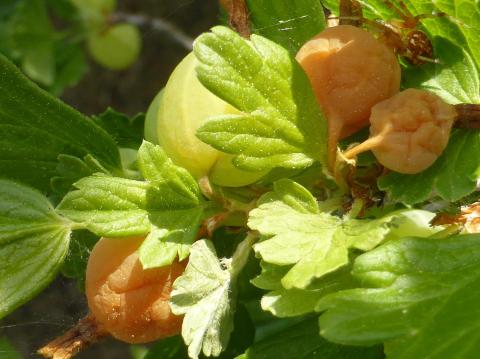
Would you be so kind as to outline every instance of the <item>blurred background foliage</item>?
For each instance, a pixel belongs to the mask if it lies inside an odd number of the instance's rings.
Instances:
[[[135,119],[135,115],[146,111],[151,101],[165,84],[170,74],[179,62],[190,50],[191,40],[220,21],[220,13],[217,1],[210,0],[0,0],[0,52],[17,64],[23,72],[40,86],[86,115],[99,115],[110,107]],[[82,289],[82,283],[66,277],[80,277],[94,239],[85,236],[71,252],[58,279],[36,298],[0,322],[0,359],[34,358],[36,349],[66,330],[88,312]],[[88,349],[78,355],[78,359],[129,358],[140,358],[145,351],[143,347],[134,348],[109,338],[103,343]],[[129,30],[112,31],[117,25],[130,26]],[[95,120],[104,121],[112,112],[108,112]],[[95,45],[106,51],[102,54],[95,53]],[[120,64],[114,60],[124,56]],[[137,140],[126,138],[131,142]]]

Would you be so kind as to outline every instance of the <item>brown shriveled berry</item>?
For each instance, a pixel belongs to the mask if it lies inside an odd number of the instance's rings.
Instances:
[[[329,126],[329,162],[331,167],[335,160],[336,146],[339,139],[347,136],[368,125],[368,121],[372,106],[390,97],[399,91],[401,72],[399,64],[393,51],[365,30],[349,25],[341,25],[326,29],[305,44],[297,54],[296,58],[309,77],[318,100],[328,120]]]
[[[143,242],[143,238],[125,238],[119,239],[101,238],[92,251],[87,265],[86,282],[86,292],[90,313],[72,328],[37,351],[46,358],[61,359],[68,359],[88,346],[93,344],[110,335],[127,343],[143,343],[152,341],[181,333],[182,317],[176,316],[171,312],[168,302],[174,280],[182,274],[185,268],[185,263],[176,262],[166,267],[143,270],[136,251]]]
[[[144,270],[139,260],[137,251],[144,238],[112,239],[103,237],[93,249],[88,262],[86,280],[86,293],[89,307],[98,324],[115,338],[130,343],[145,343],[177,334],[181,331],[182,318],[174,315],[171,311],[168,302],[174,280],[183,273],[185,267],[183,263],[175,262],[169,266]]]
[[[369,139],[347,151],[344,156],[351,158],[365,151],[372,150],[378,161],[387,168],[400,173],[411,174],[421,172],[433,164],[447,146],[452,126],[457,116],[457,112],[454,106],[448,104],[434,94],[426,91],[414,89],[407,89],[387,100],[380,102],[372,108],[370,134]]]

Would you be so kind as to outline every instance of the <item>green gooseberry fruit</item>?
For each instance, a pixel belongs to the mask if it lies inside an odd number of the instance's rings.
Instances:
[[[125,23],[113,25],[104,31],[100,32],[91,33],[88,38],[87,45],[90,53],[94,60],[104,67],[114,70],[120,70],[130,67],[137,59],[141,49],[141,34],[136,26]]]
[[[237,110],[213,94],[204,87],[197,78],[195,68],[198,63],[193,53],[189,53],[182,61],[173,72],[163,92],[157,115],[157,133],[159,143],[171,159],[177,164],[185,168],[197,178],[208,176],[211,182],[217,185],[231,187],[241,187],[255,182],[265,175],[265,172],[250,172],[241,170],[235,167],[232,162],[232,156],[219,151],[199,140],[196,136],[197,129],[205,123],[211,116],[230,114],[239,114]]]

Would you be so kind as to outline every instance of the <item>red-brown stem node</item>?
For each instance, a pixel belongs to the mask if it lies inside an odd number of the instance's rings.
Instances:
[[[229,22],[230,26],[236,30],[242,37],[249,38],[251,34],[249,15],[248,8],[244,0],[220,0],[220,3],[224,9],[228,12],[229,16]]]
[[[458,128],[480,129],[480,104],[458,104],[454,106],[457,113],[457,118],[454,126]]]

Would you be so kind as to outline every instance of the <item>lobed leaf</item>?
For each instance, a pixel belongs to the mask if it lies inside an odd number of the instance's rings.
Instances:
[[[248,224],[250,228],[258,231],[265,239],[254,246],[255,252],[266,262],[277,265],[293,265],[280,281],[285,289],[297,288],[304,289],[311,284],[315,278],[319,278],[348,264],[348,248],[355,248],[365,251],[372,249],[383,241],[395,225],[399,225],[404,211],[393,212],[381,218],[370,220],[342,219],[325,212],[321,212],[315,199],[305,188],[290,180],[284,179],[274,183],[274,191],[266,194],[258,202],[259,206],[250,212]]]
[[[197,68],[198,78],[208,89],[241,111],[243,115],[233,115],[216,117],[198,129],[197,135],[201,140],[222,151],[236,155],[233,163],[241,168],[253,171],[269,169],[276,167],[297,168],[309,167],[316,160],[326,163],[326,140],[327,132],[325,119],[321,113],[307,77],[296,61],[280,46],[258,35],[252,35],[251,41],[245,40],[234,32],[224,27],[214,27],[211,33],[201,35],[194,44],[194,51],[201,64]]]
[[[54,277],[65,257],[68,249],[70,236],[70,223],[56,214],[47,199],[35,190],[8,180],[0,180],[0,318],[5,316],[40,292]]]
[[[474,358],[480,350],[477,329],[479,324],[478,307],[479,293],[477,289],[480,278],[479,264],[480,258],[480,235],[457,235],[446,239],[408,238],[389,242],[374,250],[359,257],[354,264],[353,275],[363,283],[363,288],[347,290],[326,296],[319,303],[317,310],[326,311],[320,318],[321,334],[328,339],[337,343],[358,345],[370,345],[374,343],[386,342],[386,351],[389,358]]]
[[[233,316],[235,309],[235,288],[232,284],[232,276],[228,269],[223,268],[216,255],[215,249],[211,241],[204,240],[195,242],[192,246],[188,264],[183,275],[175,281],[171,295],[170,302],[173,313],[180,315],[185,315],[182,327],[182,335],[188,347],[188,353],[191,358],[198,359],[201,350],[207,356],[218,356],[226,347],[233,328]]]

